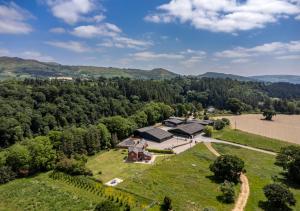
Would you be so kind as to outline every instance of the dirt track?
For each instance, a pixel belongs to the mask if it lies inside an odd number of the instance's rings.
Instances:
[[[230,119],[232,128],[235,128],[240,130],[268,137],[277,139],[294,143],[300,144],[300,115],[278,115],[273,118],[273,121],[269,121],[261,120],[263,116],[259,114],[246,114],[248,115],[232,116],[226,116],[226,118]]]
[[[241,174],[240,178],[241,182],[240,194],[239,194],[238,198],[235,203],[235,206],[232,211],[243,211],[247,203],[248,198],[250,194],[250,191],[248,179],[245,174]],[[218,157],[220,155],[211,145],[211,143],[206,142],[204,143],[211,152]]]

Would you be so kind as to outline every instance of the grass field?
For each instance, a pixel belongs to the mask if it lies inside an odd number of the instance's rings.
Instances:
[[[127,150],[121,149],[115,149],[95,155],[90,157],[86,165],[93,173],[94,177],[103,181],[104,183],[113,179],[117,177],[124,180],[130,177],[139,174],[153,165],[141,164],[129,163],[125,163],[124,160],[127,155]],[[163,157],[157,157],[154,163],[158,163]],[[98,173],[101,172],[101,174]],[[170,155],[165,155],[168,156]]]
[[[266,185],[273,182],[272,177],[275,176],[280,176],[280,172],[282,172],[281,168],[274,166],[275,156],[270,155],[245,149],[233,146],[221,144],[213,144],[213,146],[219,153],[224,154],[231,154],[235,155],[239,157],[245,161],[246,169],[247,173],[246,174],[248,178],[250,185],[250,196],[246,207],[246,211],[256,211],[261,210],[258,205],[259,201],[264,201],[266,200],[264,196],[262,188]],[[297,200],[297,204],[294,210],[300,210],[300,189],[291,189],[295,195]]]
[[[222,130],[218,131],[214,131],[213,136],[214,138],[227,141],[245,145],[270,151],[279,152],[279,151],[281,147],[285,147],[293,144],[291,143],[278,140],[262,136],[253,134],[238,130],[234,130],[229,128],[225,128]]]
[[[0,186],[0,210],[3,211],[31,210],[52,210],[50,211],[59,210],[79,210],[77,211],[86,210],[93,210],[96,204],[103,200],[99,197],[89,192],[69,185],[63,182],[58,181],[50,179],[46,173],[34,177],[28,178],[18,179],[8,183]]]
[[[211,207],[221,211],[232,210],[233,205],[224,204],[218,201],[216,198],[220,194],[219,189],[219,184],[217,184],[211,180],[212,173],[209,170],[209,166],[216,158],[203,144],[199,144],[194,147],[181,154],[168,157],[163,161],[146,170],[141,174],[132,175],[132,176],[118,186],[118,187],[161,202],[165,196],[169,196],[172,200],[174,204],[174,210],[187,210],[191,211],[196,210],[202,210],[206,207]],[[240,186],[236,186],[237,193]]]

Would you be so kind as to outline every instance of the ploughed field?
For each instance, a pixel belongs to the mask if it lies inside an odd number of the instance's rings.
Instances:
[[[264,117],[260,114],[244,114],[246,115],[232,116],[226,116],[226,118],[230,119],[231,123],[231,127],[244,131],[276,139],[287,141],[293,143],[300,144],[300,115],[277,115],[273,117],[273,121],[260,120]]]

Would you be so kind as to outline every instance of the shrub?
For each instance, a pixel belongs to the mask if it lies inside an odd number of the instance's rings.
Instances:
[[[167,196],[165,196],[163,202],[162,208],[165,210],[172,210],[172,200]]]
[[[114,203],[111,201],[108,200],[104,201],[100,203],[96,206],[95,211],[120,211],[120,207],[118,206]]]
[[[265,120],[271,121],[274,115],[275,117],[276,113],[274,110],[267,109],[269,110],[264,110],[263,113],[264,118],[265,116]]]
[[[174,154],[173,150],[167,150],[153,149],[148,148],[147,150],[150,152],[156,153],[169,154]]]
[[[282,185],[278,184],[268,184],[270,185],[266,185],[263,189],[265,195],[268,201],[268,203],[270,207],[279,208],[284,208],[288,205],[294,206],[296,203],[296,201],[293,194],[289,189]]]
[[[1,166],[0,169],[0,184],[3,184],[15,179],[17,175],[16,174],[16,173],[12,171],[11,167],[5,166]]]
[[[244,161],[237,157],[238,156],[228,155],[221,155],[215,160],[213,164],[210,165],[210,169],[214,174],[216,178],[216,179],[223,180],[227,180],[231,182],[238,182],[239,180],[240,175],[244,169]]]
[[[222,192],[221,200],[226,203],[233,203],[235,199],[235,192],[233,183],[229,182],[225,180],[221,185],[220,187],[220,191]]]
[[[202,118],[205,120],[209,120],[209,116],[207,115],[206,115]]]
[[[55,170],[59,171],[64,172],[71,175],[92,175],[91,171],[85,168],[85,163],[81,162],[83,161],[78,161],[72,158],[71,159],[67,158],[62,158],[56,165]]]
[[[227,118],[222,118],[222,120],[225,124],[225,125],[229,126],[230,124],[230,120]]]
[[[204,132],[204,136],[208,137],[212,137],[213,131],[213,127],[209,126],[205,126],[203,132]]]
[[[214,129],[218,130],[222,130],[226,125],[226,123],[222,120],[216,120],[214,123]]]

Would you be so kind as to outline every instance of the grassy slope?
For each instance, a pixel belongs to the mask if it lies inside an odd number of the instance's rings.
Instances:
[[[94,206],[102,199],[100,197],[90,193],[90,192],[71,186],[63,182],[58,181],[50,179],[46,173],[34,177],[28,178],[18,179],[6,184],[0,186],[0,210],[7,211],[14,210],[12,211],[21,210],[81,210],[93,210]]]
[[[119,188],[128,190],[135,193],[158,201],[162,201],[164,196],[169,196],[173,201],[173,206],[175,210],[201,210],[206,207],[214,207],[215,209],[224,211],[232,209],[233,205],[223,204],[217,201],[216,197],[220,194],[219,189],[219,185],[215,183],[209,178],[212,174],[209,170],[209,166],[216,157],[202,144],[198,144],[197,146],[179,155],[170,156],[165,158],[164,161],[146,170],[141,174],[135,174],[130,178],[120,184]],[[193,163],[197,166],[192,166]],[[237,185],[237,191],[239,188]]]
[[[265,199],[262,189],[266,184],[272,183],[272,176],[280,176],[279,173],[282,172],[281,168],[274,166],[275,156],[270,155],[245,149],[240,148],[238,147],[221,144],[213,144],[213,146],[216,150],[222,154],[232,154],[237,156],[241,158],[245,161],[246,166],[247,174],[246,174],[249,180],[250,186],[250,197],[246,207],[246,211],[251,211],[262,210],[257,206],[260,200],[264,201]],[[300,190],[292,189],[298,202],[294,210],[300,210]]]
[[[124,160],[127,155],[127,150],[109,150],[111,151],[101,153],[94,156],[90,158],[86,164],[87,168],[91,169],[93,173],[95,178],[102,180],[104,183],[111,180],[112,179],[116,178],[116,177],[124,180],[136,174],[140,174],[145,170],[152,166],[151,165],[137,164],[129,163],[125,163]],[[155,162],[159,162],[162,158],[160,157],[159,156]],[[99,174],[99,171],[101,171],[101,174]]]
[[[294,145],[290,143],[262,136],[249,133],[238,130],[234,130],[229,128],[226,128],[220,131],[214,131],[213,137],[217,139],[228,141],[245,145],[258,148],[276,152],[279,152],[280,148],[283,147],[291,145]]]

